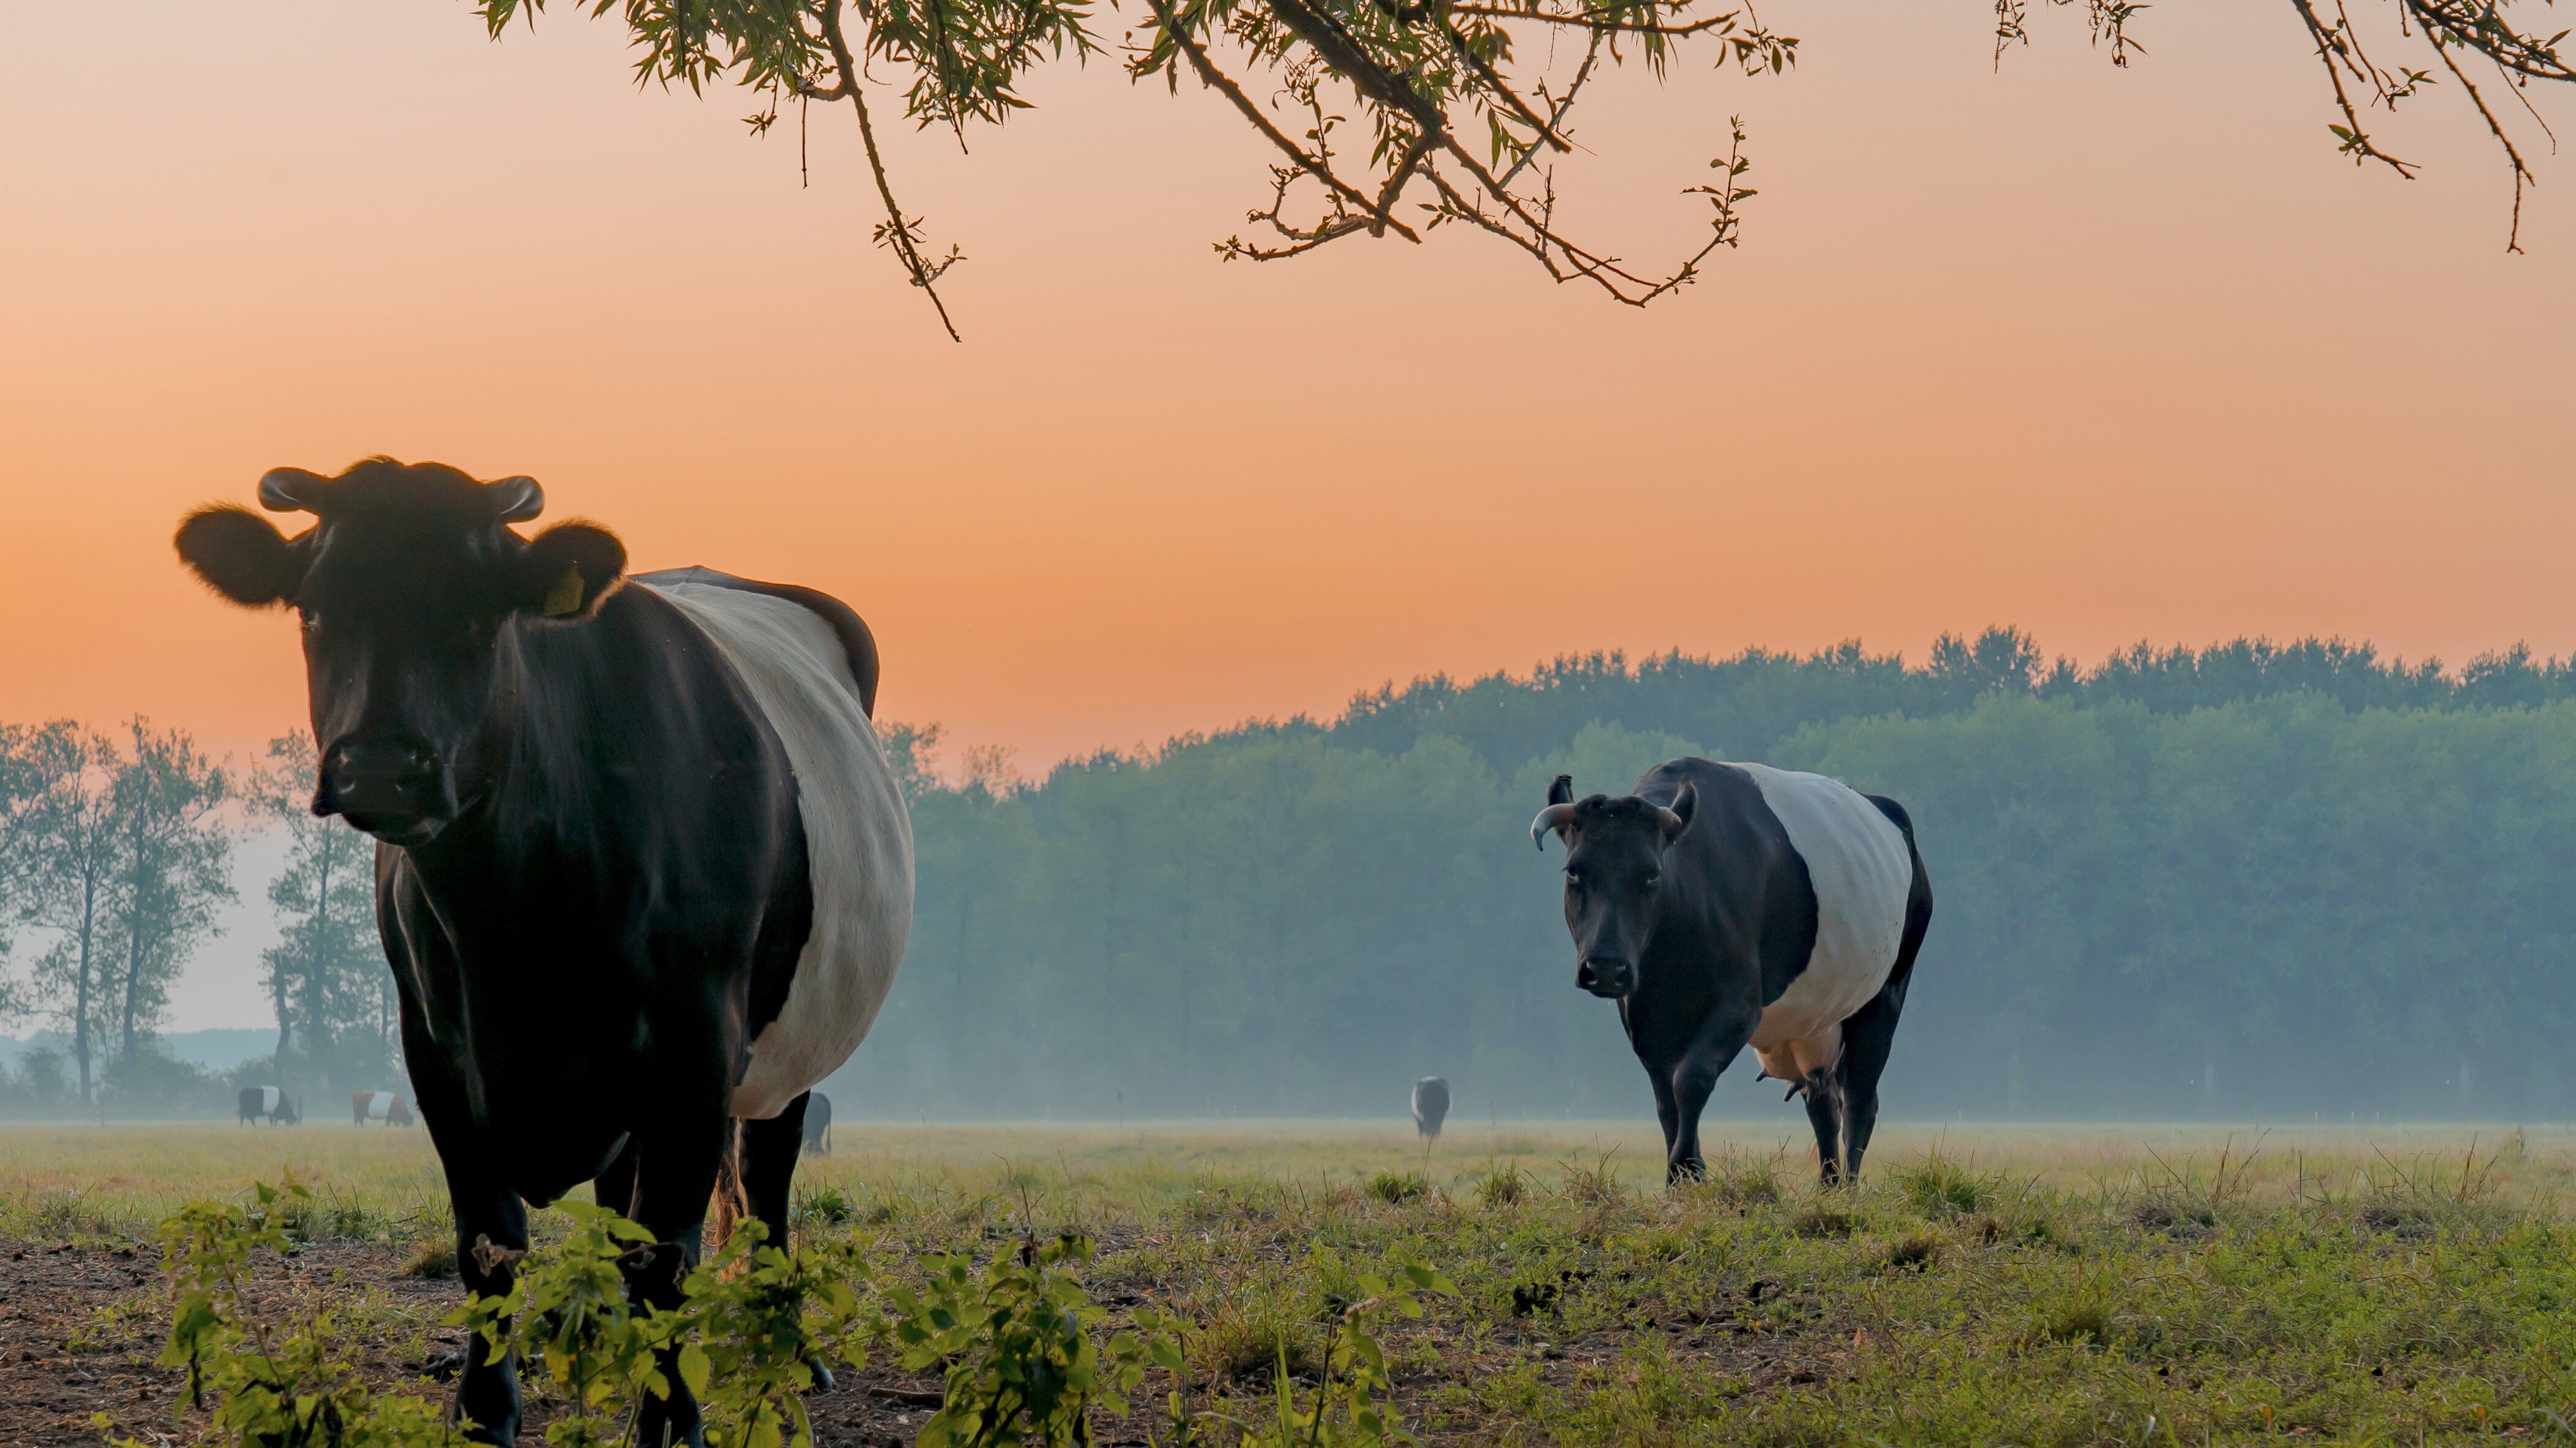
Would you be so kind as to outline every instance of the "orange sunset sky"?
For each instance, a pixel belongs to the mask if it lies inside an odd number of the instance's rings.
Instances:
[[[833,590],[869,616],[885,648],[884,716],[946,723],[956,744],[1012,745],[1023,767],[1253,716],[1335,711],[1355,690],[1432,671],[1518,670],[1563,650],[1809,648],[1852,636],[1918,656],[1935,633],[2010,621],[2085,659],[2131,641],[2334,633],[2452,662],[2516,641],[2576,650],[2568,419],[2576,413],[2576,164],[2542,156],[2518,257],[2503,254],[2510,188],[2474,117],[2437,86],[2379,134],[2428,170],[2411,184],[2334,156],[2326,94],[2289,6],[2155,6],[2139,19],[2149,58],[2116,73],[2070,14],[2035,15],[2036,45],[1994,70],[1985,0],[1870,0],[1765,11],[1806,46],[1789,77],[1620,74],[1604,87],[1561,185],[1579,228],[1644,262],[1696,245],[1703,164],[1741,111],[1756,164],[1743,242],[1686,295],[1639,313],[1546,281],[1521,257],[1476,236],[1341,246],[1293,264],[1219,265],[1209,249],[1264,192],[1265,154],[1208,96],[1128,86],[1113,61],[1050,69],[1029,90],[1039,109],[999,131],[896,137],[902,192],[968,259],[946,283],[960,346],[865,239],[876,214],[846,113],[813,115],[811,189],[799,189],[795,133],[748,139],[749,98],[637,91],[616,28],[558,12],[494,45],[463,0],[14,6],[0,77],[0,720],[147,713],[237,751],[301,718],[292,625],[221,606],[175,567],[166,537],[190,504],[247,497],[269,465],[333,469],[374,451],[542,479],[555,517],[591,516],[620,530],[640,568],[696,562]]]

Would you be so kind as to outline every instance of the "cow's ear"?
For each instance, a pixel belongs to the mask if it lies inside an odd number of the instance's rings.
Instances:
[[[532,539],[517,559],[517,606],[553,619],[586,617],[622,577],[626,560],[624,547],[614,534],[596,525],[575,521],[556,525]]]
[[[1668,831],[1675,838],[1689,825],[1695,813],[1696,801],[1696,792],[1694,784],[1685,781],[1670,807],[1668,812],[1679,822]]]
[[[221,505],[200,509],[184,519],[173,541],[181,560],[214,590],[236,603],[255,608],[290,601],[300,586],[305,566],[304,553],[265,519],[237,506]]]
[[[1570,804],[1574,798],[1570,774],[1556,776],[1549,789],[1547,797],[1548,805]]]

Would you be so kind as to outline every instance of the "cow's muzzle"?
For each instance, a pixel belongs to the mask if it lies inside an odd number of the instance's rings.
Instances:
[[[396,739],[387,741],[345,740],[335,742],[322,758],[312,810],[318,816],[340,815],[355,827],[388,843],[406,845],[425,843],[453,815],[453,797],[436,752],[418,740]]]
[[[1617,999],[1631,995],[1635,987],[1635,967],[1630,962],[1613,957],[1596,956],[1586,958],[1579,964],[1576,979],[1578,987],[1602,998]]]

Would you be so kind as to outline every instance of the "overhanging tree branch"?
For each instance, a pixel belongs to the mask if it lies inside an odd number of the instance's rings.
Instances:
[[[1637,267],[1572,235],[1559,214],[1554,175],[1537,158],[1571,154],[1573,110],[1603,69],[1635,57],[1659,77],[1686,45],[1747,76],[1787,71],[1800,42],[1768,29],[1745,0],[1713,13],[1707,0],[1145,0],[1146,22],[1128,37],[1128,75],[1178,85],[1183,71],[1219,94],[1276,153],[1269,204],[1247,214],[1268,239],[1231,236],[1215,248],[1223,257],[1277,261],[1359,234],[1420,240],[1454,222],[1508,241],[1558,282],[1590,282],[1618,302],[1641,306],[1690,283],[1716,247],[1736,245],[1746,187],[1743,125],[1732,122],[1721,182],[1684,189],[1710,201],[1709,232],[1670,270]],[[963,254],[926,255],[919,221],[900,207],[864,88],[876,66],[903,92],[910,121],[951,130],[964,147],[967,121],[998,123],[1028,106],[1016,88],[1041,59],[1098,52],[1089,0],[577,0],[594,17],[617,11],[639,51],[638,79],[699,89],[721,77],[768,91],[771,104],[749,121],[761,133],[777,118],[777,97],[851,103],[885,219],[874,232],[957,337],[937,284]],[[2383,68],[2365,49],[2349,0],[2289,0],[2328,79],[2339,151],[2411,178],[2419,168],[2383,149],[2363,122],[2447,75],[2482,119],[2505,157],[2515,189],[2508,249],[2518,250],[2522,188],[2537,182],[2525,148],[2460,62],[2481,55],[2546,135],[2528,87],[2576,80],[2560,47],[2568,32],[2545,34],[2514,19],[2553,0],[2381,0],[2399,43],[2433,50],[2423,68]],[[1996,60],[2027,39],[2033,8],[2082,9],[2094,41],[2121,68],[2147,53],[2130,29],[2149,7],[2137,0],[1995,0]],[[1535,65],[1520,58],[1519,41],[1579,29],[1588,43],[1570,78],[1556,72],[1552,46]],[[477,8],[495,36],[545,0],[479,0]],[[1294,136],[1284,117],[1303,113],[1305,136]],[[1367,144],[1336,144],[1345,127]]]

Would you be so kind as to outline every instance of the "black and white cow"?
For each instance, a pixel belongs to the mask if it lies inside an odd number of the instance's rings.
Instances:
[[[1617,1002],[1633,1048],[1650,1077],[1667,1146],[1668,1180],[1700,1173],[1699,1119],[1718,1074],[1749,1044],[1766,1074],[1805,1094],[1825,1182],[1856,1178],[1876,1121],[1878,1085],[1934,902],[1903,806],[1819,775],[1685,757],[1654,767],[1623,797],[1573,798],[1570,778],[1559,776],[1531,828],[1534,842],[1556,832],[1566,843],[1564,910],[1578,954],[1577,985]]]
[[[296,1124],[300,1122],[300,1111],[294,1098],[276,1086],[252,1086],[241,1088],[237,1098],[238,1121],[240,1125],[262,1120],[274,1124]]]
[[[832,1117],[832,1108],[828,1097],[819,1092],[811,1092],[804,1112],[802,1130],[802,1146],[804,1150],[827,1156],[831,1153],[830,1133]]]
[[[1418,1135],[1426,1141],[1437,1141],[1451,1101],[1449,1085],[1444,1078],[1433,1076],[1419,1079],[1412,1090],[1410,1104]]]
[[[389,1127],[409,1127],[416,1123],[404,1098],[397,1093],[377,1090],[361,1090],[352,1094],[353,1125],[362,1127],[370,1121],[380,1122]]]
[[[640,1302],[675,1305],[720,1174],[782,1245],[806,1092],[855,1050],[885,999],[908,934],[914,868],[906,810],[870,722],[879,665],[872,636],[854,612],[821,594],[696,569],[625,579],[625,549],[607,530],[575,521],[525,539],[509,527],[539,514],[543,493],[526,477],[481,483],[452,468],[375,458],[333,477],[280,468],[260,480],[262,505],[318,519],[291,541],[247,509],[211,506],[186,518],[175,539],[183,561],[235,603],[292,605],[300,618],[319,768],[313,807],[376,836],[380,930],[395,973],[412,1097],[440,1155],[455,1215],[460,1273],[470,1292],[502,1293],[528,1240],[527,1204],[552,1202],[583,1182],[654,1233],[629,1276]],[[484,1441],[512,1442],[521,1416],[515,1363],[476,1344],[464,1366],[455,1407]],[[638,1441],[702,1443],[700,1408],[666,1363],[672,1394],[645,1402]]]

